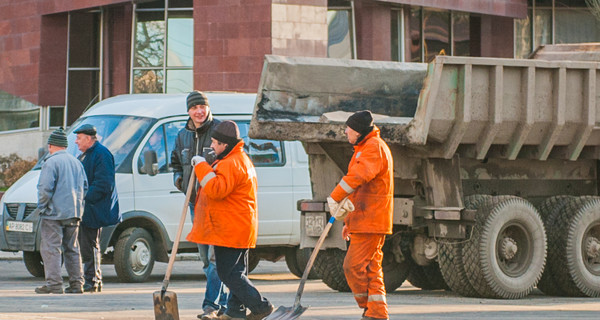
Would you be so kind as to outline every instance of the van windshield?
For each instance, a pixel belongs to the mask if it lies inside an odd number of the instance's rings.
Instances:
[[[131,116],[109,115],[98,115],[78,119],[67,131],[68,146],[67,151],[77,157],[82,153],[75,142],[76,134],[72,132],[84,124],[91,124],[96,127],[98,141],[108,148],[114,156],[116,172],[131,171],[131,159],[133,155],[133,151],[149,128],[157,120],[149,118]],[[41,163],[37,163],[36,168],[41,167]]]

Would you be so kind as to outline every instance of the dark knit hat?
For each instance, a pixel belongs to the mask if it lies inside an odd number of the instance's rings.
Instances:
[[[60,147],[65,147],[65,149],[68,145],[68,143],[67,138],[63,128],[61,127],[52,132],[48,139],[48,140],[47,144]]]
[[[357,111],[347,119],[346,124],[349,127],[362,135],[366,135],[373,130],[374,126],[373,118],[371,112],[367,110]]]
[[[211,135],[215,139],[223,143],[233,146],[237,144],[241,139],[239,130],[237,124],[233,121],[227,120],[223,121],[217,125]]]
[[[198,91],[194,91],[189,93],[186,100],[187,104],[187,110],[188,110],[192,107],[198,105],[209,105],[209,102],[207,96],[202,92]]]
[[[91,136],[95,136],[97,133],[96,127],[90,124],[85,124],[73,131],[73,132],[77,134],[81,133],[84,134]]]

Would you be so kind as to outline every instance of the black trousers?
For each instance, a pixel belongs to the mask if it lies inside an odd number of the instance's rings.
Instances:
[[[79,242],[84,274],[85,283],[94,285],[102,282],[101,262],[100,239],[101,228],[90,228],[80,224],[80,227],[78,237]]]
[[[263,312],[270,307],[270,303],[266,298],[262,297],[256,288],[248,278],[247,273],[248,249],[239,249],[224,247],[214,246],[217,272],[220,279],[230,289],[230,297],[228,302],[226,314],[234,318],[242,317],[246,318],[246,307],[250,309],[252,312],[259,313]]]

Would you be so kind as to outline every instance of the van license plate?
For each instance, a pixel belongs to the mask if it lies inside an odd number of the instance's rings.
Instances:
[[[321,235],[324,229],[325,225],[326,216],[324,212],[306,212],[305,215],[305,230],[307,236],[313,236],[317,237]]]
[[[29,222],[7,221],[6,230],[8,231],[25,232],[29,232],[29,233],[33,232],[33,224],[34,223],[30,222]]]

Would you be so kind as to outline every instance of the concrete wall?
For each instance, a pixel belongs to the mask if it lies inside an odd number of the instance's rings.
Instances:
[[[3,148],[0,148],[0,155],[5,156],[15,153],[20,157],[27,160],[35,160],[38,156],[38,149],[46,146],[47,140],[51,132],[51,131],[32,130],[30,131],[22,131],[10,133],[0,133],[0,144]]]

